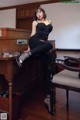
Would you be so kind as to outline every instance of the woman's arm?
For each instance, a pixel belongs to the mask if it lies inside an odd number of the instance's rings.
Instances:
[[[37,23],[38,22],[34,21],[32,23],[32,29],[31,36],[33,36],[36,32],[36,27]],[[28,49],[23,52],[27,52],[30,51],[30,47],[28,45]]]
[[[32,23],[32,29],[31,36],[33,36],[36,32],[36,27],[37,23],[38,22],[34,21]]]

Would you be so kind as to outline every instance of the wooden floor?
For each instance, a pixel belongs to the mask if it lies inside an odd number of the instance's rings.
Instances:
[[[80,120],[80,93],[70,91],[69,104],[69,110],[66,110],[66,101],[65,90],[57,89],[56,88],[57,93],[56,108],[56,114],[52,116],[48,113],[43,101],[44,99],[44,90],[42,89],[40,89],[36,91],[30,96],[28,98],[24,103],[23,108],[22,106],[21,112],[19,116],[19,120]]]

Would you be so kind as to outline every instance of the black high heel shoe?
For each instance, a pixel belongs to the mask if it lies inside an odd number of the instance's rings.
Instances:
[[[16,58],[16,61],[19,67],[22,67],[22,65],[19,59],[20,55]]]
[[[19,67],[22,67],[22,63],[26,60],[24,59],[28,59],[31,55],[31,52],[29,50],[28,52],[24,52],[19,55],[16,59],[16,61]]]
[[[50,97],[46,97],[44,100],[44,102],[49,113],[51,113],[51,109],[50,102]]]

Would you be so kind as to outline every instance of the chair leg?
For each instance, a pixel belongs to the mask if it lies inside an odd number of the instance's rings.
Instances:
[[[66,94],[67,102],[67,110],[69,107],[69,90],[66,90]]]
[[[80,80],[80,71],[78,75],[78,76]]]

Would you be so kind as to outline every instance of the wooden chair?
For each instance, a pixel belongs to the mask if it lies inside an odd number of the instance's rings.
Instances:
[[[68,108],[68,104],[69,94],[69,90],[80,92],[80,58],[75,58],[66,56],[63,58],[65,58],[64,62],[62,63],[63,62],[58,63],[58,64],[63,66],[64,68],[64,70],[63,70],[58,73],[54,75],[51,81],[52,86],[51,87],[50,103],[51,107],[51,115],[55,114],[56,111],[54,105],[55,107],[56,101],[56,94],[52,91],[57,89],[54,88],[59,88],[67,90],[66,91],[67,104],[67,108]],[[65,61],[68,61],[70,63],[70,62],[74,62],[78,63],[78,66],[77,67],[73,66],[70,66],[70,64],[68,65]]]

